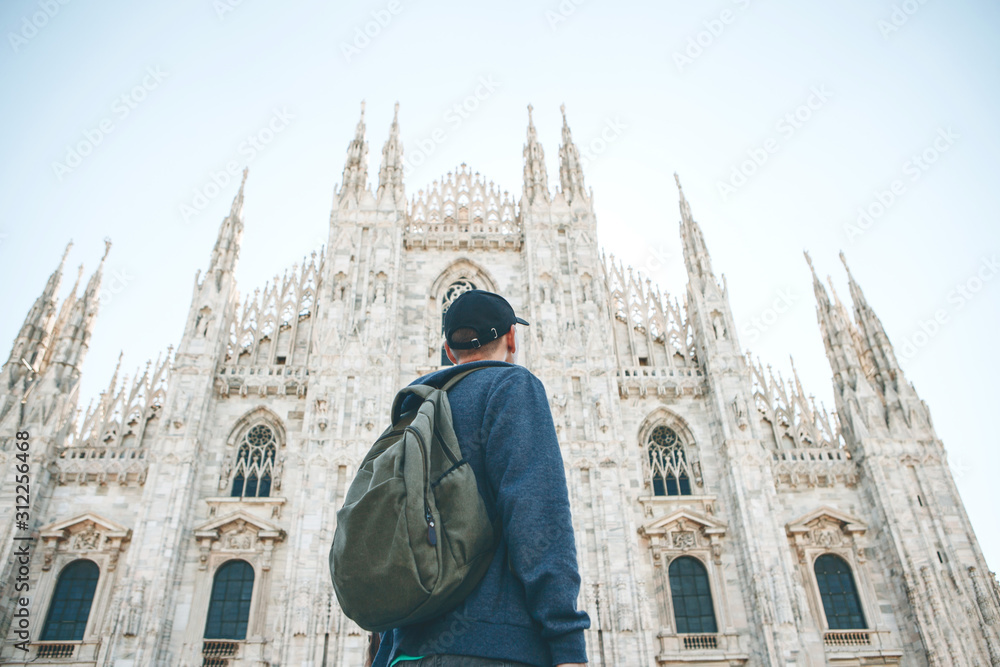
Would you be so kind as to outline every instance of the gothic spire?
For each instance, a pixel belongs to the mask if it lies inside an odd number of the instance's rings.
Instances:
[[[104,252],[98,266],[90,277],[82,295],[78,299],[71,295],[68,300],[72,299],[72,304],[64,322],[60,322],[59,339],[52,361],[63,367],[58,373],[58,385],[63,386],[62,381],[67,371],[72,374],[74,379],[79,377],[79,369],[86,355],[101,301],[101,287],[106,260],[111,246],[111,240],[106,238]]]
[[[106,411],[114,399],[118,385],[118,379],[121,367],[121,363],[123,358],[123,350],[120,350],[119,356],[109,384],[106,390],[100,394],[104,410]],[[127,378],[125,378],[126,382],[127,385]]]
[[[847,370],[847,364],[843,354],[839,353],[837,343],[841,334],[841,329],[836,325],[839,314],[831,302],[828,294],[817,274],[808,251],[804,251],[804,256],[810,270],[813,281],[814,292],[817,303],[817,318],[829,360],[834,374],[838,376]]]
[[[239,251],[244,226],[243,221],[243,214],[244,190],[249,168],[245,168],[240,186],[237,194],[233,201],[229,215],[221,223],[216,242],[214,246],[206,276],[214,276],[217,289],[221,289],[221,282],[224,274],[234,272],[238,261]]]
[[[561,105],[560,109],[562,113],[563,124],[562,129],[562,143],[559,150],[560,166],[560,182],[563,195],[568,203],[587,198],[579,152],[572,139],[571,132],[566,119],[565,105]]]
[[[538,140],[532,117],[533,108],[529,103],[528,108],[528,117],[527,141],[523,150],[524,162],[524,196],[527,197],[529,203],[550,201],[547,181],[547,173],[544,161],[544,151]]]
[[[398,117],[399,103],[396,102],[390,134],[382,150],[382,160],[379,175],[379,184],[377,194],[377,200],[380,205],[384,202],[388,204],[393,208],[405,208],[405,197],[403,179],[403,149],[399,137],[399,130]]]
[[[881,322],[867,302],[860,287],[854,278],[847,263],[844,253],[840,252],[839,256],[847,273],[852,300],[854,305],[855,317],[860,335],[859,343],[862,349],[870,355],[874,370],[883,388],[890,384],[897,390],[905,390],[907,386],[891,345]]]
[[[685,261],[690,278],[696,279],[702,284],[710,280],[714,283],[714,276],[712,272],[710,256],[700,227],[693,218],[690,207],[685,197],[678,175],[674,173],[675,179],[679,193],[679,204],[681,216],[680,228]]]
[[[861,334],[850,313],[841,300],[831,277],[827,274],[827,284],[833,299],[833,309],[839,316],[839,320],[844,323],[847,332],[853,344],[853,349],[859,361],[861,370],[866,378],[870,378],[874,373],[874,367],[871,357],[871,351],[866,349],[862,342]]]
[[[804,399],[806,396],[804,391],[799,377],[797,371],[792,355],[789,355],[790,365],[792,370],[793,378],[796,390],[797,395]]]
[[[347,156],[343,173],[342,184],[339,193],[339,200],[342,204],[349,200],[358,202],[362,193],[367,187],[367,161],[368,147],[365,137],[365,124],[364,120],[365,102],[361,101],[361,115],[357,125],[355,135],[348,147]]]
[[[67,244],[59,264],[50,277],[44,290],[41,298],[54,301],[56,293],[60,286],[66,259],[73,244],[71,239]]]
[[[74,283],[69,293],[61,305],[52,327],[51,339],[52,343],[48,347],[41,362],[34,364],[34,370],[40,374],[50,365],[55,356],[56,349],[62,339],[71,315],[79,299],[77,295],[82,278],[84,267],[81,263],[78,267]]]
[[[248,174],[248,167],[245,167],[243,173],[240,186],[238,192],[231,205],[231,209],[229,217],[242,220],[242,215],[244,200],[244,192],[245,184]]]
[[[875,394],[868,382],[855,340],[856,331],[845,310],[834,292],[835,303],[831,301],[827,292],[817,275],[808,252],[804,252],[813,280],[814,290],[817,302],[817,317],[827,354],[834,376],[836,387],[841,392],[847,389],[866,395]]]
[[[100,260],[98,267],[91,276],[88,282],[84,295],[84,299],[93,302],[98,296],[103,278],[103,272],[107,257],[109,253],[112,244],[110,238],[104,238],[105,250]],[[93,310],[96,312],[96,308]]]
[[[46,348],[49,344],[52,333],[52,326],[57,304],[56,296],[60,286],[66,258],[73,244],[71,240],[67,245],[58,265],[49,278],[43,290],[29,311],[15,340],[9,359],[5,366],[10,387],[27,370],[22,359],[34,369],[39,370],[36,360],[41,363]]]
[[[72,288],[60,307],[53,328],[53,337],[59,337],[64,329],[72,311],[78,299],[77,295],[82,278],[84,269],[82,262],[77,268],[77,273]],[[47,358],[51,356],[47,354]]]

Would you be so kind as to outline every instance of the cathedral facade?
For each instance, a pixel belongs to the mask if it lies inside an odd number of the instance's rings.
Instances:
[[[103,264],[59,305],[60,263],[26,318],[0,375],[0,543],[3,553],[0,663],[108,667],[159,665],[342,667],[360,665],[367,637],[338,607],[327,566],[336,513],[364,453],[385,426],[396,389],[442,365],[442,315],[455,296],[472,287],[502,293],[526,320],[520,359],[546,386],[566,466],[582,585],[578,604],[593,620],[586,636],[590,663],[598,667],[896,665],[911,667],[1000,665],[1000,597],[960,499],[927,407],[905,378],[884,329],[849,271],[851,309],[813,275],[819,327],[832,370],[836,409],[832,415],[809,400],[797,377],[777,378],[742,352],[724,283],[717,278],[699,225],[680,189],[680,235],[688,281],[683,299],[672,298],[598,249],[594,211],[565,115],[553,189],[529,112],[522,192],[517,200],[463,165],[407,200],[397,118],[383,147],[376,189],[370,188],[363,110],[334,199],[326,247],[243,299],[234,278],[243,231],[244,178],[203,272],[195,276],[184,334],[176,347],[129,379],[115,372],[94,405],[78,411],[80,371],[97,314]]]

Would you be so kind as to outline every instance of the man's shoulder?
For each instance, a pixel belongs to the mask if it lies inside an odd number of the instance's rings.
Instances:
[[[467,371],[482,369],[462,380],[462,384],[495,386],[496,384],[510,380],[517,381],[540,382],[534,374],[523,366],[500,361],[474,361],[445,368],[424,375],[413,381],[410,385],[423,384],[441,386],[457,374]]]

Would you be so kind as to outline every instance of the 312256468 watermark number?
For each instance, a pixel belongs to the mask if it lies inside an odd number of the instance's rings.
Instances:
[[[26,535],[15,534],[13,538],[18,544],[13,553],[15,578],[14,588],[17,595],[11,630],[19,641],[14,644],[16,648],[27,652],[30,633],[30,616],[29,607],[30,601],[29,566],[31,558],[31,542],[33,538],[30,532],[30,432],[20,431],[15,434],[16,461],[15,468],[16,473],[15,482],[15,526],[18,532],[27,533]]]

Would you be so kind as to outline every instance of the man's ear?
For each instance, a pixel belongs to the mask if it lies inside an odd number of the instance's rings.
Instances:
[[[508,352],[512,355],[516,355],[516,342],[515,325],[512,324],[510,329],[506,337],[506,343]]]
[[[445,350],[447,358],[455,365],[459,364],[458,360],[451,348],[450,348],[446,341],[445,346]]]

